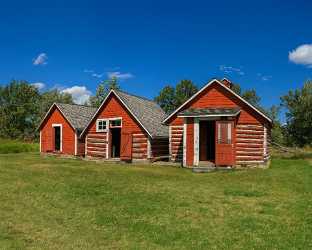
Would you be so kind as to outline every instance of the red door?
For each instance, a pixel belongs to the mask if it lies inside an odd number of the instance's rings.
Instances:
[[[234,165],[235,163],[234,148],[234,122],[232,121],[216,121],[216,165]]]
[[[120,158],[123,160],[128,161],[132,159],[132,134],[123,132],[121,135],[120,155]]]

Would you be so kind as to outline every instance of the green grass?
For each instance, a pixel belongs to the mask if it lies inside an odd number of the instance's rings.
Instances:
[[[295,159],[273,159],[271,169],[255,169],[226,172],[216,172],[205,174],[195,174],[188,170],[174,167],[122,165],[114,165],[51,157],[41,157],[35,153],[0,154],[0,249],[312,249],[312,166],[308,161]]]
[[[16,153],[27,152],[38,152],[39,150],[39,144],[37,143],[30,143],[22,142],[17,140],[13,140],[3,139],[0,138],[0,154]]]

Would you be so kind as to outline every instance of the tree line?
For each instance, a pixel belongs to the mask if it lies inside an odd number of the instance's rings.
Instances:
[[[41,92],[34,86],[25,81],[13,80],[6,85],[0,87],[0,137],[5,138],[31,140],[38,138],[38,127],[41,120],[54,102],[74,104],[73,98],[70,94],[61,92],[57,89]],[[277,143],[288,146],[299,146],[312,145],[312,81],[306,81],[301,89],[291,90],[285,95],[280,98],[281,101],[279,106],[273,106],[268,109],[264,109],[260,104],[261,100],[254,89],[242,90],[239,84],[234,84],[232,89],[239,95],[266,114],[273,120],[272,140]],[[197,85],[190,80],[182,80],[174,86],[169,85],[165,86],[154,99],[163,109],[166,113],[170,113],[178,107],[199,90]],[[111,89],[121,89],[116,77],[102,82],[98,86],[95,95],[90,97],[86,104],[91,106],[98,107]],[[282,124],[279,118],[280,111],[283,107],[286,111],[285,115],[286,119],[285,124]]]

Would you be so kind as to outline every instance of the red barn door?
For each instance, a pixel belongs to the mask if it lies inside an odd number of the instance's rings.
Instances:
[[[132,135],[131,133],[127,133],[123,132],[121,136],[120,156],[121,159],[127,161],[132,159]]]
[[[235,163],[234,146],[234,139],[233,141],[234,133],[234,122],[232,121],[216,121],[216,165],[234,165]]]

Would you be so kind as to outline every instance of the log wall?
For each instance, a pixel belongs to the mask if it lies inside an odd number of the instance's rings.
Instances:
[[[147,157],[148,143],[148,139],[146,134],[142,133],[134,133],[132,136],[132,159],[136,160],[137,159],[146,159]]]
[[[182,162],[183,158],[183,125],[173,125],[169,127],[169,148],[170,160],[176,162]]]
[[[89,133],[86,138],[86,154],[87,156],[96,157],[107,158],[108,152],[107,153],[108,147],[108,137],[106,132],[102,132],[104,133]]]

